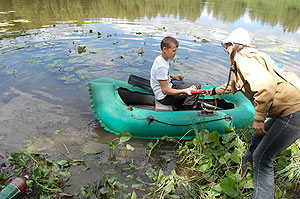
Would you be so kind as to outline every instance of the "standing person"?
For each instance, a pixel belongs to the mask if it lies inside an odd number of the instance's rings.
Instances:
[[[243,159],[243,164],[247,163],[247,161],[251,162],[253,166],[254,172],[253,180],[254,188],[251,198],[256,199],[269,199],[274,198],[275,193],[273,160],[279,154],[288,147],[300,137],[300,79],[294,73],[290,72],[283,66],[275,61],[268,55],[250,46],[250,38],[247,30],[240,28],[236,28],[222,43],[222,45],[230,57],[230,73],[233,72],[233,80],[229,77],[227,83],[218,87],[209,90],[210,95],[218,94],[242,92],[252,103],[255,111],[253,127],[254,131],[250,145]],[[266,117],[272,118],[266,121]]]
[[[190,87],[193,85],[182,82],[184,76],[180,74],[176,75],[170,75],[169,64],[168,60],[172,58],[172,61],[177,53],[177,50],[179,45],[178,41],[174,37],[167,36],[162,40],[160,45],[161,49],[161,55],[157,56],[153,63],[151,70],[151,76],[150,83],[156,100],[165,105],[173,105],[179,109],[181,109],[183,105],[192,105],[196,104],[199,95],[192,95],[190,90],[200,88],[201,86],[197,84],[195,87]],[[171,81],[171,78],[180,82],[175,83]]]

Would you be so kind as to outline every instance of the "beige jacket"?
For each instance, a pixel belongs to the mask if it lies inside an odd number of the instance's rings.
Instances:
[[[232,79],[227,88],[226,87],[227,83],[220,86],[215,89],[216,93],[220,95],[226,93],[233,93],[240,91],[251,101],[254,106],[255,111],[254,120],[263,121],[268,117],[275,118],[285,116],[300,110],[300,80],[293,72],[293,80],[297,80],[295,84],[291,83],[278,68],[275,63],[267,54],[260,52],[253,48],[246,48],[237,53],[234,60],[236,64],[232,66],[234,74]]]

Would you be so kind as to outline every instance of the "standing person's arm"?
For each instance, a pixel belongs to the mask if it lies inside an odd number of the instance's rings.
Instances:
[[[254,58],[241,57],[237,62],[238,67],[244,78],[248,82],[250,86],[250,92],[253,93],[253,100],[252,102],[254,106],[255,111],[253,127],[254,131],[258,134],[262,134],[266,133],[264,129],[264,122],[269,109],[272,104],[277,88],[277,82],[276,78],[272,76],[264,66],[263,66]]]

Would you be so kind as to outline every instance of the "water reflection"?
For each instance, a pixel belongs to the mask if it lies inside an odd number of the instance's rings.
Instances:
[[[67,0],[63,1],[59,0],[44,1],[36,0],[1,0],[0,5],[0,28],[2,32],[6,30],[18,30],[22,29],[26,30],[30,29],[39,28],[46,25],[53,25],[59,23],[76,23],[80,25],[87,19],[112,18],[125,19],[132,21],[145,18],[150,19],[158,17],[166,17],[168,16],[177,17],[182,20],[194,21],[200,18],[201,16],[206,15],[225,22],[234,22],[245,16],[248,17],[249,22],[259,21],[260,23],[272,26],[280,25],[284,31],[293,32],[299,31],[300,23],[300,5],[297,1],[275,0],[271,2],[268,0],[238,0],[227,0],[225,4],[223,0],[200,0],[196,1],[190,0],[154,0],[150,1],[146,0],[92,0],[88,1],[78,0]]]

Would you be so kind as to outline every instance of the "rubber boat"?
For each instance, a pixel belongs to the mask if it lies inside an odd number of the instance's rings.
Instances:
[[[252,105],[248,99],[241,93],[210,96],[203,94],[199,94],[199,102],[202,103],[204,110],[188,110],[174,111],[168,108],[160,108],[156,101],[149,85],[149,80],[143,79],[136,81],[137,76],[132,76],[136,78],[129,78],[128,82],[118,80],[109,78],[102,78],[90,81],[86,85],[89,91],[91,107],[93,113],[104,128],[111,133],[120,134],[120,132],[126,132],[131,133],[132,137],[146,139],[160,139],[165,136],[172,138],[187,139],[191,139],[195,137],[195,130],[207,129],[209,132],[218,131],[221,137],[226,134],[225,126],[230,126],[235,130],[244,128],[253,123],[254,110]],[[202,89],[208,89],[214,87],[214,85],[202,85]]]

